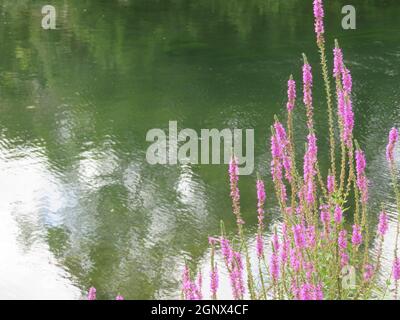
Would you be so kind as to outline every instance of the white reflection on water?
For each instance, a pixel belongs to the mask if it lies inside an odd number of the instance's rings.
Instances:
[[[58,223],[50,212],[56,212],[63,204],[62,190],[58,187],[54,177],[50,175],[41,154],[41,150],[37,148],[29,148],[14,150],[6,149],[0,146],[0,254],[0,299],[75,299],[80,298],[81,294],[79,289],[73,285],[66,272],[58,265],[45,240],[45,232],[43,223]],[[45,218],[52,221],[41,221],[43,217],[39,214],[44,202],[46,206],[46,210],[50,213]]]

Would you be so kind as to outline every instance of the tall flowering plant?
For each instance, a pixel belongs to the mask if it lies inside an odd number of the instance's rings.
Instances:
[[[218,287],[218,269],[214,259],[215,252],[220,251],[231,283],[233,298],[242,299],[248,296],[253,299],[285,299],[308,300],[335,299],[367,299],[375,296],[377,276],[381,268],[381,257],[383,242],[388,230],[388,218],[383,207],[380,213],[376,236],[379,244],[377,257],[373,260],[369,255],[370,229],[368,222],[368,193],[367,160],[365,154],[352,135],[355,123],[352,101],[352,78],[350,70],[344,63],[342,50],[336,40],[333,51],[333,69],[331,73],[327,66],[323,0],[313,0],[316,40],[320,55],[320,61],[326,96],[330,151],[330,166],[325,180],[321,172],[318,160],[318,140],[313,118],[313,69],[304,54],[303,58],[302,75],[303,102],[307,120],[307,131],[302,170],[297,169],[295,156],[296,152],[293,136],[293,114],[296,110],[296,83],[292,75],[288,82],[287,120],[286,126],[276,118],[271,130],[271,176],[275,191],[267,194],[276,196],[281,214],[280,228],[273,229],[271,242],[266,241],[266,217],[264,207],[267,200],[264,182],[258,177],[256,183],[258,227],[255,254],[258,258],[258,267],[251,266],[249,250],[243,236],[243,220],[240,207],[239,184],[237,161],[234,156],[229,166],[230,185],[233,211],[238,227],[238,240],[230,241],[224,234],[223,227],[221,237],[210,239],[211,259],[210,289],[212,298],[216,299]],[[394,128],[390,131],[386,155],[393,179],[394,191],[396,195],[399,215],[396,233],[392,272],[390,284],[394,290],[394,298],[398,298],[398,287],[400,279],[400,259],[398,248],[400,229],[400,193],[398,189],[394,153],[398,137],[398,130]],[[201,295],[195,281],[190,278],[188,270],[185,266],[182,291],[185,298],[198,299]],[[331,78],[335,83],[337,125],[334,121],[334,103],[331,92]],[[341,160],[336,171],[336,150]],[[354,275],[354,279],[346,279],[349,274]],[[337,129],[339,141],[334,140]]]

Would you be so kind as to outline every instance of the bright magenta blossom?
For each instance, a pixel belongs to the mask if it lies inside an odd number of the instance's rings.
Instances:
[[[396,281],[400,280],[400,258],[396,258],[394,261],[393,266],[393,277],[395,281]]]
[[[288,96],[287,109],[289,112],[293,111],[295,105],[296,93],[296,86],[295,82],[291,77],[288,81],[288,93],[287,91]]]
[[[366,161],[364,152],[361,150],[357,150],[355,155],[356,159],[357,184],[357,185],[360,190],[361,194],[361,202],[365,205],[368,199],[368,181],[365,175]]]
[[[398,135],[398,131],[396,128],[392,128],[389,134],[388,144],[386,149],[386,153],[387,161],[391,163],[394,161],[393,154],[394,149],[396,142],[397,144],[399,133]]]
[[[324,33],[324,20],[323,22],[324,15],[324,11],[323,7],[322,0],[314,0],[314,6],[313,8],[315,21],[314,26],[315,24],[315,32],[317,36],[317,42],[320,43],[324,41],[323,35]]]
[[[378,231],[379,235],[383,237],[384,237],[387,232],[388,228],[388,218],[386,212],[382,211],[379,216]]]
[[[354,246],[358,246],[362,243],[362,239],[361,228],[360,226],[355,224],[356,225],[353,225],[352,243]]]

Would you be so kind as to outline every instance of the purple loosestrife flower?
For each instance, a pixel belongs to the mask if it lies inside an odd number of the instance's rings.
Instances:
[[[353,225],[352,242],[353,246],[358,246],[362,243],[362,239],[361,228],[360,226],[355,224],[356,225]]]
[[[124,297],[120,295],[116,296],[115,300],[124,300]]]
[[[325,226],[329,224],[331,220],[330,209],[329,205],[324,204],[320,206],[320,217],[321,221],[324,225]]]
[[[338,96],[338,112],[339,118],[340,118],[343,125],[344,125],[345,117],[346,100],[345,97],[343,90],[339,89],[338,90],[337,94]]]
[[[311,93],[313,83],[312,70],[311,66],[307,63],[306,62],[303,66],[303,101],[305,105],[312,105],[312,91]]]
[[[233,293],[233,295],[235,299],[242,299],[245,292],[245,290],[243,278],[243,265],[240,253],[238,252],[234,252],[233,255],[234,255],[234,259],[232,262],[231,271],[230,276]]]
[[[266,198],[265,189],[263,181],[258,179],[256,185],[257,193],[257,197],[258,203],[257,201],[258,222],[258,232],[259,230],[257,237],[257,254],[260,259],[263,255],[263,242],[262,233],[264,225],[264,221],[263,223],[264,217],[264,203]]]
[[[344,91],[350,96],[350,95],[352,91],[352,77],[350,71],[346,68],[344,67],[342,70],[342,82]]]
[[[239,167],[237,163],[236,157],[232,157],[232,158],[229,164],[229,177],[231,190],[232,206],[233,212],[235,215],[238,220],[240,217],[240,195],[238,185],[237,185],[239,181]]]
[[[307,247],[310,248],[314,248],[316,245],[316,230],[314,225],[311,225],[306,228],[306,239]]]
[[[334,176],[330,175],[328,175],[327,180],[327,189],[329,194],[332,194],[334,192],[335,178]]]
[[[316,286],[310,283],[306,283],[301,286],[299,294],[299,299],[302,300],[323,300],[324,295],[323,297],[322,285],[320,284]]]
[[[315,32],[317,36],[317,42],[318,44],[322,44],[324,40],[324,23],[323,19],[324,17],[324,11],[323,7],[322,0],[314,0],[314,4],[313,8],[315,20]]]
[[[310,281],[314,272],[315,272],[315,269],[313,263],[309,262],[307,262],[304,267],[306,274],[306,279]]]
[[[229,240],[223,237],[221,237],[220,240],[222,254],[224,258],[226,263],[229,264],[232,262],[233,256],[233,251],[230,244]]]
[[[352,92],[352,80],[350,71],[344,67],[343,67],[341,72],[342,76],[342,84],[343,90],[337,87],[338,103],[338,112],[342,125],[343,125],[342,140],[349,149],[352,144],[352,136],[354,125],[354,113],[352,109],[351,90]]]
[[[369,282],[372,278],[374,274],[374,269],[373,265],[369,264],[366,264],[364,267],[364,271],[363,278],[365,282]]]
[[[283,126],[279,121],[276,121],[274,124],[274,128],[276,133],[277,141],[283,149],[287,147],[288,141],[286,131]]]
[[[283,152],[282,147],[279,143],[279,142],[276,135],[272,135],[271,140],[271,150],[272,158],[276,159],[280,159],[282,155]]]
[[[364,153],[360,150],[356,150],[356,155],[355,153],[356,161],[357,181],[357,185],[360,190],[361,194],[361,202],[365,205],[368,199],[368,183],[367,179],[365,175],[366,161]]]
[[[200,270],[197,277],[197,286],[195,286],[197,295],[199,300],[202,300],[202,273]]]
[[[271,173],[273,180],[273,182],[277,183],[282,182],[282,165],[278,158],[276,158],[271,161]]]
[[[237,159],[233,156],[229,164],[230,187],[231,191],[230,194],[232,201],[232,206],[233,212],[236,217],[238,225],[239,224],[243,224],[243,221],[240,216],[240,194],[238,186],[239,174],[239,169],[237,161]]]
[[[303,173],[304,177],[305,199],[308,205],[313,205],[315,201],[315,192],[314,177],[316,174],[315,166],[317,161],[317,150],[316,139],[315,134],[312,133],[308,135],[307,149],[304,158]]]
[[[279,279],[280,270],[278,254],[275,252],[273,252],[271,256],[270,263],[270,269],[269,267],[270,274],[273,280],[276,281]]]
[[[302,262],[301,255],[301,253],[294,249],[290,249],[290,264],[293,270],[297,273],[300,271]]]
[[[361,175],[362,174],[364,174],[366,166],[366,161],[365,156],[362,150],[356,150],[356,156],[355,154],[356,160],[356,165],[357,173]]]
[[[378,234],[383,237],[384,237],[387,232],[388,228],[388,219],[387,215],[383,210],[380,214],[379,218],[378,229]]]
[[[264,183],[263,181],[258,179],[256,183],[257,195],[257,202],[258,222],[259,230],[263,230],[262,229],[264,225],[263,221],[264,219],[264,205],[266,197]]]
[[[188,266],[185,265],[183,272],[182,279],[182,290],[184,298],[184,299],[189,300],[194,300],[194,296],[192,290],[192,284],[190,278],[190,274]]]
[[[324,204],[320,206],[320,217],[322,224],[323,224],[325,233],[323,235],[326,240],[329,240],[329,238],[331,227],[330,229],[331,219],[330,206],[325,204]]]
[[[347,249],[347,234],[346,230],[342,230],[339,232],[338,239],[338,244],[340,249],[343,250]]]
[[[276,185],[280,191],[280,200],[283,204],[287,199],[287,194],[285,185],[282,180],[282,165],[279,159],[273,159],[271,163],[271,173],[273,181]]]
[[[307,125],[309,129],[313,129],[313,116],[312,95],[312,88],[313,84],[312,71],[311,67],[306,61],[303,66],[303,101],[306,107],[307,113]]]
[[[301,249],[303,249],[305,246],[306,245],[304,225],[300,224],[293,226],[292,230],[293,232],[294,241],[296,248]]]
[[[302,285],[300,289],[300,300],[312,300],[313,298],[313,285],[308,283],[306,283]]]
[[[338,205],[336,205],[334,212],[334,219],[337,224],[340,224],[342,222],[343,216],[343,212],[340,206]]]
[[[291,291],[295,300],[300,300],[300,289],[297,285],[295,280],[292,280],[291,285]]]
[[[89,299],[87,300],[96,300],[96,288],[92,287],[89,290],[87,298]]]
[[[322,284],[317,284],[319,285],[315,286],[314,294],[315,296],[315,300],[321,301],[324,300],[324,294],[322,288]]]
[[[395,258],[393,265],[393,277],[395,281],[396,281],[400,280],[400,258]]]
[[[346,254],[347,244],[347,234],[346,230],[341,230],[339,233],[338,237],[338,241],[339,251],[341,262],[341,266],[342,268],[347,265],[348,265],[349,261],[349,257],[347,253]]]
[[[337,47],[335,47],[333,51],[334,53],[334,67],[333,71],[334,77],[340,77],[344,69],[343,56],[343,54],[341,48]]]
[[[288,92],[287,90],[288,97],[287,108],[288,112],[294,111],[293,110],[295,105],[296,93],[296,85],[294,80],[293,80],[291,76],[290,79],[288,81]]]
[[[288,240],[289,238],[288,231],[288,227],[286,223],[284,222],[282,225],[282,236],[284,240]]]
[[[208,241],[211,246],[214,246],[218,241],[219,243],[219,239],[214,237],[208,237]]]
[[[291,174],[291,169],[292,167],[291,160],[288,149],[289,141],[287,137],[286,131],[282,124],[278,121],[276,121],[274,125],[274,127],[276,135],[276,142],[273,142],[277,144],[278,144],[280,149],[279,152],[277,152],[279,160],[282,163],[285,170],[285,177],[290,183],[292,179]],[[276,146],[273,147],[276,148]]]
[[[263,239],[262,235],[259,232],[256,237],[256,249],[258,258],[262,258],[264,252],[264,248]]]
[[[232,157],[229,164],[229,171],[230,179],[230,183],[235,184],[238,182],[239,168],[238,169],[237,159],[234,157]]]
[[[264,204],[266,197],[264,183],[262,180],[257,180],[257,194],[258,202],[259,206],[262,206]]]
[[[349,97],[345,97],[344,113],[343,122],[343,140],[347,147],[350,148],[352,144],[352,135],[354,127],[354,113],[352,109],[352,103],[350,98]]]
[[[316,164],[315,163],[317,159],[317,147],[316,142],[317,140],[315,134],[311,133],[313,134],[309,134],[307,138],[308,140],[308,151],[307,149],[308,156],[311,161],[312,164]],[[311,168],[310,172],[311,171],[314,173],[312,174],[317,174],[316,173],[314,168],[314,172]]]
[[[284,239],[282,244],[282,248],[280,253],[281,263],[283,265],[285,265],[287,263],[288,259],[288,254],[290,246],[290,241],[285,239]]]
[[[218,269],[216,265],[214,269],[214,270],[210,272],[210,288],[212,296],[216,296],[218,289],[219,284],[219,280]]]
[[[398,131],[396,128],[392,128],[390,131],[388,140],[388,144],[386,148],[386,156],[387,160],[389,163],[393,163],[394,159],[393,153],[396,142],[397,144],[399,133],[398,135]]]
[[[284,155],[284,149],[287,143],[286,133],[283,127],[278,121],[274,125],[275,130],[275,134],[272,135],[271,140],[271,151],[272,155],[271,168],[271,173],[273,181],[280,192],[280,200],[282,203],[286,202],[287,198],[286,188],[282,180],[283,175],[282,172],[282,158]]]
[[[285,170],[285,177],[289,183],[290,182],[292,181],[292,177],[291,173],[292,169],[292,162],[290,157],[286,154],[285,154],[283,158],[283,166]]]

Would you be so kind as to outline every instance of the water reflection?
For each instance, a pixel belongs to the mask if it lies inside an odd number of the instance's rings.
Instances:
[[[2,197],[0,208],[1,219],[0,230],[0,245],[1,259],[0,270],[1,276],[0,295],[2,299],[13,299],[17,298],[30,299],[75,299],[80,297],[80,291],[73,283],[73,276],[65,271],[51,250],[50,244],[47,243],[47,227],[51,229],[63,223],[55,213],[66,204],[62,184],[53,176],[48,173],[42,147],[13,148],[4,149],[7,140],[3,135],[0,153],[0,190]]]

